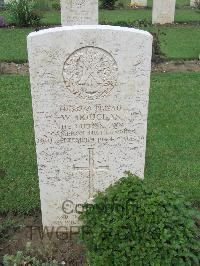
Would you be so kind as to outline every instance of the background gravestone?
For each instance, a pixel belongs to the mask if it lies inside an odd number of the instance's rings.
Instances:
[[[98,24],[98,0],[61,0],[61,21],[63,26],[70,25],[93,25]]]
[[[152,23],[155,24],[162,24],[173,23],[174,21],[175,12],[175,8],[176,0],[153,0],[153,6]]]
[[[137,4],[142,7],[146,7],[147,5],[147,0],[131,0],[131,3],[133,3]]]
[[[48,227],[75,226],[79,224],[75,206],[92,201],[93,196],[99,191],[103,191],[111,184],[123,176],[124,171],[130,171],[140,177],[144,178],[145,155],[149,90],[151,65],[152,37],[149,33],[135,29],[107,26],[73,26],[43,30],[36,33],[31,33],[28,37],[28,48],[30,68],[32,98],[36,144],[41,201],[43,225]]]
[[[190,6],[195,7],[196,5],[196,3],[200,3],[200,0],[196,1],[198,0],[190,0]]]

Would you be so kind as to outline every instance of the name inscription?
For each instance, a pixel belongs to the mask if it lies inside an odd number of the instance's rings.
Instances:
[[[120,105],[102,105],[98,104],[96,105],[76,105],[78,106],[66,105],[60,106],[58,110],[53,114],[43,113],[44,119],[49,119],[55,121],[56,128],[55,126],[53,131],[48,133],[37,139],[37,143],[43,144],[47,143],[60,145],[66,143],[79,143],[77,144],[86,143],[92,144],[99,143],[106,143],[108,144],[114,141],[121,142],[122,140],[132,142],[138,139],[137,129],[140,125],[139,123],[134,125],[134,130],[132,126],[137,117],[142,115],[140,113],[133,109],[124,108]]]

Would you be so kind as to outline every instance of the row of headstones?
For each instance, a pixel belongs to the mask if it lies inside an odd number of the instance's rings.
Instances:
[[[147,6],[147,2],[149,1],[146,0],[131,0],[131,3],[134,3],[139,6],[146,7]],[[190,0],[190,6],[195,6],[195,0]],[[5,3],[5,4],[10,2],[13,0],[0,0]]]
[[[153,0],[153,4],[152,21],[153,24],[161,24],[174,23],[175,11],[176,0]],[[147,5],[147,0],[131,0],[131,2],[143,7],[146,7]],[[190,6],[194,7],[195,5],[196,0],[190,0]]]
[[[75,20],[77,25],[78,24],[87,24],[87,21],[91,21],[93,22],[89,24],[98,24],[98,0],[88,1],[83,0],[75,1],[70,0],[72,1],[61,0],[62,18],[62,25],[69,25],[69,24],[73,25]],[[167,0],[169,1],[161,0],[153,0],[153,4],[152,23],[155,24],[163,24],[170,23],[174,22],[176,0]],[[132,2],[144,7],[147,6],[147,0],[131,0]],[[196,0],[191,0],[190,5],[194,6]],[[11,0],[5,0],[5,4],[7,2],[13,1]],[[83,19],[86,23],[83,23],[82,21]],[[92,21],[91,18],[95,18]],[[79,18],[78,20],[76,19]]]
[[[97,0],[81,1],[71,1],[61,0],[61,4],[62,14],[61,18],[62,22],[62,25],[66,25],[81,24],[98,24],[98,2]],[[152,23],[155,24],[163,24],[170,23],[174,22],[175,10],[176,0],[153,0],[153,6]],[[144,0],[140,0],[140,5],[145,4],[143,5],[147,5],[147,0],[143,1]]]

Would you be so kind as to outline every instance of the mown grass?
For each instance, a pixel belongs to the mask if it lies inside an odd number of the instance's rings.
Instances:
[[[189,6],[190,4],[190,0],[176,0],[176,6],[178,7],[182,7]],[[125,6],[129,6],[127,5],[131,2],[128,0],[118,0],[117,3],[118,5],[119,3],[124,5]],[[153,3],[153,0],[149,0],[147,1],[148,3],[148,7],[152,7]],[[136,0],[135,2],[137,2]]]
[[[100,23],[104,23],[108,24],[112,23],[116,23],[120,21],[129,22],[140,20],[145,20],[150,23],[151,23],[152,19],[152,9],[139,9],[135,10],[129,9],[123,9],[121,10],[104,10],[100,11]],[[200,13],[198,10],[189,8],[184,8],[186,9],[176,9],[175,18],[175,22],[199,22],[200,20]]]
[[[200,54],[200,28],[199,26],[193,27],[173,27],[175,28],[168,27],[162,26],[164,27],[153,27],[147,28],[145,29],[151,32],[159,32],[158,38],[159,38],[161,48],[161,52],[163,53],[165,59],[198,59]]]
[[[26,38],[29,33],[35,30],[30,28],[28,29],[20,29],[10,28],[8,29],[0,29],[0,61],[12,62],[16,62],[18,63],[27,61],[27,43]]]
[[[39,206],[39,199],[38,182],[36,166],[36,157],[35,153],[32,115],[30,91],[29,86],[29,78],[22,76],[7,76],[1,75],[0,78],[0,127],[0,184],[0,211],[27,212],[31,211]]]
[[[100,9],[99,14],[99,24],[105,23],[107,24],[122,21],[126,22],[140,20],[145,20],[151,23],[152,19],[152,0],[148,2],[148,8],[142,9],[131,9],[127,7],[130,1],[122,0],[119,3],[124,3],[124,8],[120,9],[118,8],[114,10],[106,10]],[[177,1],[175,17],[175,22],[200,22],[200,11],[197,9],[189,7],[189,2],[184,0]],[[61,19],[60,12],[55,10],[45,11],[44,10],[43,17],[40,24],[44,25],[61,25]],[[0,14],[6,19],[7,23],[12,23],[9,15],[7,11],[2,11]]]
[[[186,196],[194,201],[200,201],[200,165],[199,161],[200,155],[200,126],[199,122],[200,112],[200,92],[199,88],[200,80],[200,73],[189,73],[176,73],[158,74],[152,75],[152,83],[150,95],[150,101],[148,129],[148,134],[145,177],[149,179],[155,186],[163,186],[170,190],[176,189],[180,191]]]
[[[151,23],[152,19],[152,10],[150,9],[139,9],[135,10],[131,9],[117,9],[115,10],[100,10],[99,15],[99,22],[100,24],[105,23],[107,24],[112,23],[116,23],[120,21],[129,22],[140,20],[145,20],[150,23]],[[200,22],[200,12],[196,9],[189,8],[186,8],[182,9],[176,9],[175,18],[175,22]],[[52,10],[53,11],[50,11],[44,12],[43,17],[41,20],[41,25],[60,25],[61,23],[61,19],[60,12]],[[0,13],[0,15],[5,17],[6,20],[8,24],[12,22],[8,14],[8,12],[4,11]]]
[[[161,50],[167,59],[198,59],[200,52],[200,26],[187,27],[160,27],[161,29],[166,35],[160,35],[159,37],[161,44]],[[32,28],[20,29],[14,29],[0,29],[0,61],[15,62],[27,62],[26,35],[35,29]],[[145,9],[132,10],[128,9],[106,10],[100,10],[99,18],[100,20],[100,24],[121,24],[119,22],[128,23],[140,20],[144,20],[148,23],[151,22],[151,8]],[[200,21],[200,11],[186,7],[190,4],[188,0],[177,0],[176,19],[177,22],[189,22]],[[60,25],[60,12],[54,10],[43,13],[45,14],[41,21],[41,25]],[[0,12],[6,19],[9,24],[10,22],[8,12]],[[147,28],[148,31],[154,32],[157,28],[155,25]],[[127,0],[119,0],[127,5],[128,4]],[[152,7],[152,0],[148,1],[148,5]]]
[[[175,189],[184,194],[187,199],[200,202],[200,177],[199,179],[200,167],[199,161],[200,155],[200,127],[199,123],[200,111],[200,92],[199,88],[200,80],[200,73],[164,73],[162,74],[153,74],[150,95],[150,103],[148,129],[148,134],[145,177],[149,179],[153,186],[162,186],[171,190]],[[0,197],[0,213],[7,212],[28,213],[39,208],[39,193],[34,140],[29,79],[27,76],[18,76],[0,75],[0,122],[1,126],[0,131],[0,186],[1,190]]]
[[[159,38],[161,46],[161,50],[164,55],[165,59],[198,59],[200,52],[200,27],[180,27],[182,28],[174,27],[149,27],[144,29],[153,32],[157,32],[159,28],[161,33],[165,34],[159,34]],[[33,28],[25,29],[14,29],[0,29],[0,37],[1,41],[0,50],[0,61],[15,62],[27,62],[27,49],[26,38],[29,33],[34,30]]]

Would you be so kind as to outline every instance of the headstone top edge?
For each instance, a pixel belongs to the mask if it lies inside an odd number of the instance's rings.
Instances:
[[[31,32],[27,37],[27,39],[31,39],[33,37],[37,37],[41,35],[53,33],[57,32],[61,32],[75,30],[104,30],[119,31],[130,32],[143,35],[152,39],[153,39],[153,37],[150,33],[146,31],[133,28],[123,27],[118,26],[102,25],[76,25],[74,26],[66,26],[51,28],[42,30],[35,32]]]

